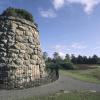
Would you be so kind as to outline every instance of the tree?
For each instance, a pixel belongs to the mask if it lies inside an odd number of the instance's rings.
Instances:
[[[75,64],[77,64],[77,60],[74,54],[72,54],[71,57],[71,62]]]
[[[62,62],[61,64],[61,68],[67,70],[71,70],[75,68],[75,66],[70,62]]]
[[[100,58],[99,56],[97,64],[100,64]]]
[[[70,55],[68,54],[66,54],[65,59],[66,62],[70,62]]]
[[[59,57],[59,53],[55,52],[54,51],[53,57],[54,59],[58,59]]]
[[[79,64],[83,64],[83,58],[80,54],[77,58],[77,63]]]
[[[88,64],[88,60],[87,56],[83,56],[83,62],[84,64]]]
[[[92,59],[90,55],[88,59],[88,64],[92,64]]]
[[[63,61],[62,57],[58,54],[60,53],[54,52],[53,57],[53,61],[59,64],[60,64],[61,61]]]
[[[43,59],[46,61],[48,58],[48,53],[47,52],[43,52]]]
[[[97,55],[93,55],[92,58],[92,62],[93,64],[97,64],[99,60],[98,56]]]

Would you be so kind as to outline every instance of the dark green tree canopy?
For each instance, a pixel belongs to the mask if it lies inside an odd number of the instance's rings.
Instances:
[[[6,9],[1,15],[2,16],[12,16],[16,17],[23,18],[32,22],[34,22],[32,14],[27,11],[23,9],[19,9],[10,7]]]

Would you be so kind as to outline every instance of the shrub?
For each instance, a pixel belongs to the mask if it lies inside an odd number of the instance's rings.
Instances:
[[[68,62],[64,62],[60,65],[63,67],[60,68],[64,69],[69,70],[75,69],[75,67],[72,63]]]
[[[57,69],[61,66],[59,64],[52,62],[48,63],[46,63],[46,67],[49,68],[53,69],[51,68],[56,69]]]
[[[34,21],[33,18],[32,14],[31,14],[27,11],[23,9],[19,9],[10,7],[6,9],[1,15],[2,16],[12,16],[16,17],[23,18],[25,19],[33,22]]]
[[[46,62],[46,67],[49,68],[60,69],[71,70],[76,69],[74,65],[72,63],[68,62],[65,62],[63,61],[58,63],[56,62]]]

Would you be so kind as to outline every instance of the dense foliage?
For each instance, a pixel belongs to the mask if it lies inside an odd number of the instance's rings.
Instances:
[[[16,17],[23,18],[25,19],[33,22],[33,16],[27,11],[23,9],[19,9],[10,7],[8,8],[0,15],[5,16],[12,16]]]
[[[66,60],[67,59],[62,59],[56,51],[53,55],[53,58],[48,57],[48,55],[45,51],[43,54],[43,58],[45,59],[46,65],[48,67],[55,68],[66,69],[71,70],[69,69],[74,69],[75,67],[71,62]]]
[[[56,52],[53,54],[53,58],[48,57],[48,56],[47,52],[44,52],[43,55],[44,60],[45,60],[47,68],[48,67],[53,67],[63,69],[67,69],[67,70],[71,69],[75,69],[76,67],[73,65],[78,64],[100,64],[100,58],[96,55],[91,56],[93,57],[81,56],[82,55],[77,56],[77,57],[72,54],[71,56],[68,54],[67,53],[64,59],[59,55],[60,54]]]
[[[73,55],[72,54],[71,61],[72,63],[77,64],[100,64],[100,59],[97,55],[93,55],[92,57],[83,56],[79,55],[80,56],[76,57]]]

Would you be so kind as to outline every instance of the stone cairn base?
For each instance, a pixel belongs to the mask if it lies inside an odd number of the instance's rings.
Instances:
[[[40,47],[39,36],[39,32],[36,26],[31,22],[24,19],[17,18],[13,17],[10,17],[0,16],[0,88],[8,89],[21,88],[33,87],[45,84],[53,81],[57,79],[58,77],[57,71],[56,70],[52,70],[46,71],[45,67],[45,63],[42,57],[42,52]]]

